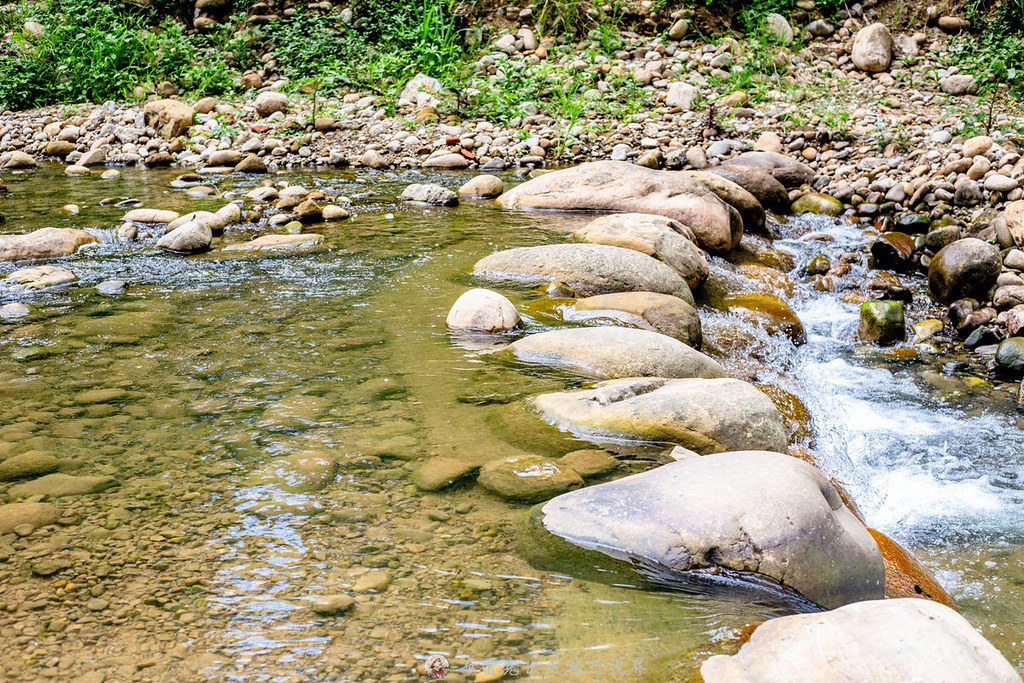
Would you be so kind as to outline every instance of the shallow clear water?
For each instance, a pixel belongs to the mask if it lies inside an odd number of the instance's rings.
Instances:
[[[538,572],[516,553],[516,525],[528,508],[498,500],[469,483],[433,494],[420,493],[406,481],[412,462],[427,455],[452,455],[479,462],[525,451],[555,456],[586,444],[555,434],[522,408],[524,397],[579,383],[560,374],[493,363],[443,329],[446,309],[471,282],[467,275],[475,260],[498,249],[555,241],[589,217],[501,212],[489,201],[432,211],[393,203],[394,196],[422,175],[351,172],[286,176],[287,180],[355,200],[354,220],[311,227],[326,236],[324,251],[263,257],[163,255],[150,240],[122,245],[112,238],[124,210],[98,205],[104,197],[135,197],[151,208],[216,209],[226,200],[193,200],[168,185],[175,173],[125,169],[121,180],[67,179],[55,168],[6,177],[12,193],[0,202],[7,232],[50,225],[86,228],[105,242],[61,263],[80,277],[67,288],[35,294],[0,292],[0,303],[21,300],[34,309],[29,319],[0,326],[0,458],[36,449],[56,454],[69,474],[114,476],[120,485],[100,493],[62,498],[59,527],[0,544],[0,666],[7,679],[62,678],[103,671],[109,680],[414,680],[427,653],[441,652],[462,668],[506,663],[521,677],[579,680],[688,680],[706,654],[734,648],[731,630],[786,611],[746,595],[648,592]],[[854,344],[856,307],[801,291],[794,303],[811,336],[803,348],[763,338],[761,373],[802,396],[814,416],[817,446],[832,474],[847,483],[871,524],[915,549],[960,602],[968,616],[1018,665],[1024,663],[1021,620],[1018,462],[1022,437],[1012,403],[963,384],[935,386],[932,363],[895,364]],[[380,571],[389,582],[376,593],[358,593],[355,609],[334,618],[315,615],[308,604],[321,595],[344,592]],[[338,467],[323,478],[268,474],[267,465],[310,450],[328,454]],[[564,323],[532,304],[537,292],[506,292],[528,313],[526,332]],[[801,259],[815,246],[795,239],[807,226],[795,222],[781,246]],[[650,467],[649,451],[623,448],[623,474]],[[863,240],[855,229],[820,223],[838,238],[829,250]],[[253,222],[229,230],[223,241],[241,241],[271,229]],[[210,178],[221,192],[244,191],[258,179]],[[111,277],[129,281],[124,295],[102,296],[94,286]],[[66,568],[40,577],[32,566],[67,559]],[[716,314],[706,312],[705,337],[719,329]],[[465,178],[452,174],[431,177],[455,188]],[[59,210],[70,201],[83,207],[74,217]],[[0,275],[19,266],[0,263]]]

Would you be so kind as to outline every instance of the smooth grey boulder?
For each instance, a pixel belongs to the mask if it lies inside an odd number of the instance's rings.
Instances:
[[[855,681],[859,683],[888,683],[892,681],[926,681],[930,683],[958,683],[965,680],[980,683],[1016,683],[1021,679],[1013,667],[966,619],[948,607],[932,601],[910,598],[886,600],[873,600],[847,605],[829,612],[788,616],[771,620],[759,626],[735,656],[716,655],[705,661],[700,671],[704,683],[833,683],[837,681]]]
[[[815,172],[807,165],[797,160],[779,153],[764,151],[752,151],[743,153],[738,156],[723,162],[723,166],[745,166],[762,169],[771,173],[774,178],[787,187],[796,187],[814,182]]]
[[[718,362],[680,341],[657,332],[619,327],[586,327],[561,329],[530,335],[512,343],[508,348],[519,361],[565,369],[587,377],[605,379],[625,377],[708,378],[726,377],[726,373]]]
[[[626,378],[597,383],[592,389],[544,394],[534,398],[534,405],[548,421],[567,431],[594,439],[627,439],[648,442],[674,443],[702,454],[751,449],[785,452],[787,444],[781,416],[769,397],[749,383],[729,378],[702,379]]]
[[[565,210],[570,211],[602,211],[635,212],[662,215],[678,221],[691,229],[702,247],[714,253],[725,253],[735,247],[742,237],[743,225],[741,216],[700,181],[680,173],[651,169],[634,164],[616,161],[601,161],[587,163],[545,174],[524,183],[503,194],[497,201],[504,208]]]
[[[683,171],[683,173],[699,180],[715,193],[719,198],[737,210],[743,218],[744,232],[763,232],[766,218],[765,210],[756,197],[739,184],[719,174],[709,173],[705,171]]]
[[[203,251],[209,248],[213,237],[211,229],[208,224],[193,221],[183,224],[162,236],[157,242],[157,246],[164,249],[177,252],[192,253]]]
[[[862,523],[845,506],[829,480],[812,465],[787,455],[763,451],[739,451],[684,459],[645,472],[558,496],[539,509],[540,522],[547,531],[575,545],[597,551],[618,560],[633,563],[643,573],[652,569],[673,572],[729,570],[763,575],[827,608],[884,597],[885,565],[877,545]]]
[[[870,72],[877,72],[886,71],[889,67],[892,57],[894,42],[888,27],[881,23],[875,23],[860,29],[854,38],[851,57],[854,64],[860,70]]]
[[[696,243],[696,239],[691,230],[677,221],[660,215],[632,213],[602,215],[574,233],[576,237],[589,243],[610,245],[634,250],[656,258],[673,268],[687,283],[691,290],[699,286],[708,276],[708,266],[706,257]]]
[[[677,296],[687,301],[692,301],[692,295],[686,281],[669,266],[651,257],[636,251],[615,246],[591,244],[556,244],[511,249],[488,256],[475,263],[473,275],[481,280],[530,284],[545,284],[555,281],[563,282],[574,290],[577,296],[585,296],[628,291],[650,291]]]

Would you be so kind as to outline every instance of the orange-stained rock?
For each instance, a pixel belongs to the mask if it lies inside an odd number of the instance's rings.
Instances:
[[[727,295],[723,302],[728,311],[751,319],[763,324],[770,334],[782,333],[788,336],[793,343],[799,345],[805,343],[807,339],[802,323],[787,302],[775,295],[761,292],[747,292]]]
[[[957,610],[959,610],[955,602],[924,565],[906,549],[893,540],[875,529],[867,529],[878,545],[885,563],[886,585],[886,596],[890,598],[923,598],[932,600]]]
[[[749,263],[743,263],[738,266],[739,273],[762,286],[765,291],[784,297],[792,297],[795,291],[795,281],[786,273],[780,270],[757,264]]]
[[[842,483],[832,477],[828,477],[830,482],[836,490],[841,500],[857,519],[866,525],[865,520],[859,508],[849,492]],[[811,450],[802,446],[790,445],[787,452],[790,456],[798,458],[815,466],[820,470],[821,468],[816,454]]]
[[[790,442],[799,441],[810,442],[813,438],[813,431],[810,412],[797,396],[779,386],[771,384],[758,384],[757,387],[771,399],[782,416],[787,437]]]

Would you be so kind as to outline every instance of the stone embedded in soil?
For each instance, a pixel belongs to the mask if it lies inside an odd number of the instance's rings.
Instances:
[[[576,311],[592,311],[609,310],[620,311],[638,316],[656,331],[676,339],[696,349],[700,349],[702,344],[702,330],[700,318],[696,308],[678,297],[650,292],[625,292],[576,299],[575,305]]]
[[[12,533],[20,527],[24,526],[33,529],[55,523],[59,517],[58,507],[50,503],[34,502],[0,504],[0,536]]]
[[[74,229],[46,227],[26,234],[10,235],[0,235],[0,261],[8,261],[38,258],[47,258],[69,256],[73,254],[84,245],[99,242],[97,238],[83,231]]]
[[[660,215],[633,213],[622,213],[603,216],[592,221],[574,233],[576,237],[589,243],[615,246],[634,250],[656,258],[673,268],[687,283],[691,290],[697,288],[708,276],[708,265],[705,255],[696,244],[696,239],[691,230],[677,221]],[[686,302],[693,304],[692,298]]]
[[[701,454],[752,449],[786,452],[786,439],[781,417],[771,399],[751,384],[730,378],[695,379],[629,378],[602,382],[589,389],[539,395],[534,400],[534,405],[547,420],[563,429],[593,439],[627,439],[645,442],[676,443]]]
[[[678,340],[656,332],[620,327],[586,327],[553,330],[527,336],[512,343],[508,348],[518,360],[531,364],[551,366],[589,377],[604,379],[624,377],[664,377],[668,378],[697,377],[710,378],[723,377],[727,374],[718,362]]]
[[[568,453],[557,460],[560,465],[566,466],[575,471],[584,479],[607,474],[619,468],[620,463],[614,456],[606,451],[594,449],[583,449]]]
[[[645,254],[615,246],[591,244],[555,244],[510,249],[485,257],[474,265],[473,276],[488,281],[530,284],[548,284],[554,281],[565,283],[577,296],[584,297],[617,292],[648,291],[673,295],[685,299],[693,298],[686,281],[670,267]]]
[[[424,461],[413,470],[410,475],[410,481],[422,491],[433,491],[445,488],[473,474],[479,469],[479,465],[454,458],[444,457],[434,457]]]
[[[575,470],[538,455],[522,455],[489,462],[482,467],[478,479],[481,486],[505,498],[527,502],[541,501],[583,485],[583,480]]]
[[[868,527],[868,530],[878,545],[886,567],[886,596],[890,598],[917,598],[933,600],[953,609],[957,609],[956,603],[926,567],[908,550],[881,532]]]
[[[857,68],[869,72],[881,72],[888,69],[891,61],[893,48],[893,39],[888,27],[880,23],[875,23],[860,29],[854,39],[852,49],[852,60]]]
[[[547,173],[520,185],[502,195],[497,201],[504,207],[514,209],[548,209],[572,211],[601,211],[634,212],[662,215],[678,221],[691,229],[702,247],[716,253],[726,253],[738,244],[743,232],[743,223],[739,213],[697,179],[673,172],[654,170],[623,162],[605,161],[586,163],[570,168]]]
[[[36,479],[12,486],[8,492],[11,496],[22,497],[40,495],[52,498],[83,495],[97,493],[118,485],[117,480],[109,476],[79,476],[60,473],[52,473]]]
[[[451,329],[475,331],[488,333],[508,331],[517,327],[521,322],[521,317],[512,302],[502,295],[494,291],[480,288],[474,288],[463,293],[455,302],[445,318],[446,326]]]
[[[761,451],[739,451],[680,460],[645,472],[559,496],[540,507],[535,517],[548,532],[575,545],[622,561],[678,572],[719,568],[761,574],[829,609],[860,600],[884,597],[884,562],[874,539],[843,503],[834,488],[816,467],[784,454]]]
[[[31,450],[0,461],[0,481],[8,481],[22,478],[38,476],[52,472],[59,468],[60,462],[56,457],[49,453],[37,450]]]
[[[998,247],[972,237],[958,240],[944,247],[932,258],[928,271],[929,288],[933,297],[940,303],[949,303],[958,299],[971,298],[986,300],[1002,269],[1002,262]]]
[[[335,614],[347,611],[355,605],[355,600],[350,596],[342,594],[336,595],[327,595],[319,597],[310,604],[310,608],[314,613],[322,615],[328,615]]]
[[[883,345],[889,345],[906,340],[906,326],[902,304],[897,301],[882,300],[864,302],[860,307],[860,313],[858,329],[858,337],[863,341]]]
[[[841,681],[971,681],[990,683],[1016,683],[1021,679],[1012,666],[967,620],[946,606],[926,600],[900,599],[896,600],[872,600],[844,606],[829,612],[788,616],[767,621],[756,629],[748,642],[733,656],[715,655],[701,665],[700,674],[705,683],[787,683],[791,681],[826,683]]]

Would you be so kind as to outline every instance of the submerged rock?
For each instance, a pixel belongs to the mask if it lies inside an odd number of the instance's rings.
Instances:
[[[25,527],[33,529],[55,523],[59,517],[59,510],[54,504],[37,502],[25,502],[0,505],[0,536],[13,533],[20,527]]]
[[[32,450],[0,461],[0,481],[7,481],[46,474],[55,471],[61,462],[52,454],[36,450]]]
[[[864,302],[860,307],[860,313],[858,329],[858,337],[863,341],[884,345],[889,345],[906,340],[906,326],[902,304],[897,301],[882,300]]]
[[[578,296],[585,296],[628,291],[649,291],[677,296],[686,300],[693,300],[686,281],[669,266],[645,254],[615,246],[588,244],[554,244],[532,247],[522,247],[499,252],[482,259],[475,264],[473,273],[475,277],[490,281],[519,282],[533,284],[547,284],[553,281],[560,281],[571,287]]]
[[[611,454],[603,450],[591,449],[583,449],[568,453],[558,460],[559,464],[569,467],[585,479],[606,474],[616,470],[620,465],[619,461]]]
[[[520,316],[512,302],[502,295],[491,290],[476,288],[463,293],[452,306],[446,318],[446,326],[451,329],[478,331],[488,333],[506,331],[516,328],[521,322]]]
[[[12,486],[9,490],[10,496],[23,497],[40,495],[53,498],[82,495],[100,492],[119,484],[114,478],[109,476],[79,476],[60,473],[52,473],[34,480]]]
[[[700,349],[702,345],[702,330],[700,318],[696,308],[678,297],[669,295],[649,292],[624,292],[576,299],[575,305],[576,311],[587,311],[610,310],[621,311],[638,316],[655,330],[676,339],[696,349]]]
[[[448,457],[433,457],[422,462],[410,475],[410,481],[422,491],[433,491],[445,488],[471,475],[479,470],[480,466],[466,461]]]
[[[512,343],[509,348],[519,361],[566,369],[590,377],[604,379],[625,377],[706,378],[725,377],[726,373],[718,362],[678,340],[656,332],[618,327],[585,327],[581,328],[561,329],[530,335]]]
[[[46,227],[26,234],[14,235],[0,235],[0,261],[8,261],[38,258],[48,258],[72,255],[83,245],[99,242],[97,238],[83,231],[74,229]]]
[[[652,214],[626,213],[608,215],[596,219],[575,232],[575,236],[589,243],[610,245],[634,250],[656,258],[673,268],[687,283],[691,290],[699,286],[708,276],[708,265],[705,255],[696,244],[696,239],[691,230],[676,220]]]
[[[522,455],[489,462],[481,468],[478,481],[485,488],[505,498],[527,502],[535,502],[547,499],[583,485],[583,480],[577,472],[546,458],[536,455]]]
[[[842,502],[834,488],[815,466],[783,454],[761,451],[739,451],[684,459],[635,475],[561,495],[542,506],[534,515],[547,531],[575,545],[630,563],[649,576],[694,571],[713,573],[722,570],[760,574],[824,607],[833,608],[852,602],[884,597],[884,561],[871,535]]]
[[[265,464],[250,476],[250,484],[255,485],[274,486],[290,493],[307,493],[321,490],[332,482],[337,472],[337,462],[325,452],[309,451],[276,458]]]
[[[701,246],[715,253],[726,253],[739,243],[743,229],[742,219],[737,211],[724,202],[700,181],[682,174],[650,169],[624,162],[602,161],[588,163],[542,175],[516,187],[501,196],[497,201],[506,208],[636,212],[662,215],[678,221],[692,230]]]
[[[549,422],[573,433],[600,439],[629,439],[638,441],[675,443],[702,454],[738,450],[753,449],[786,452],[786,441],[781,416],[769,397],[750,384],[732,378],[696,379],[628,378],[602,382],[589,389],[539,395],[534,400],[534,405]]]
[[[713,656],[701,666],[700,674],[706,683],[788,683],[792,681],[811,683],[832,683],[836,681],[910,681],[1016,683],[1020,678],[1010,663],[964,618],[948,607],[926,600],[898,599],[894,600],[872,600],[844,606],[829,612],[781,617],[761,624],[736,656]]]

